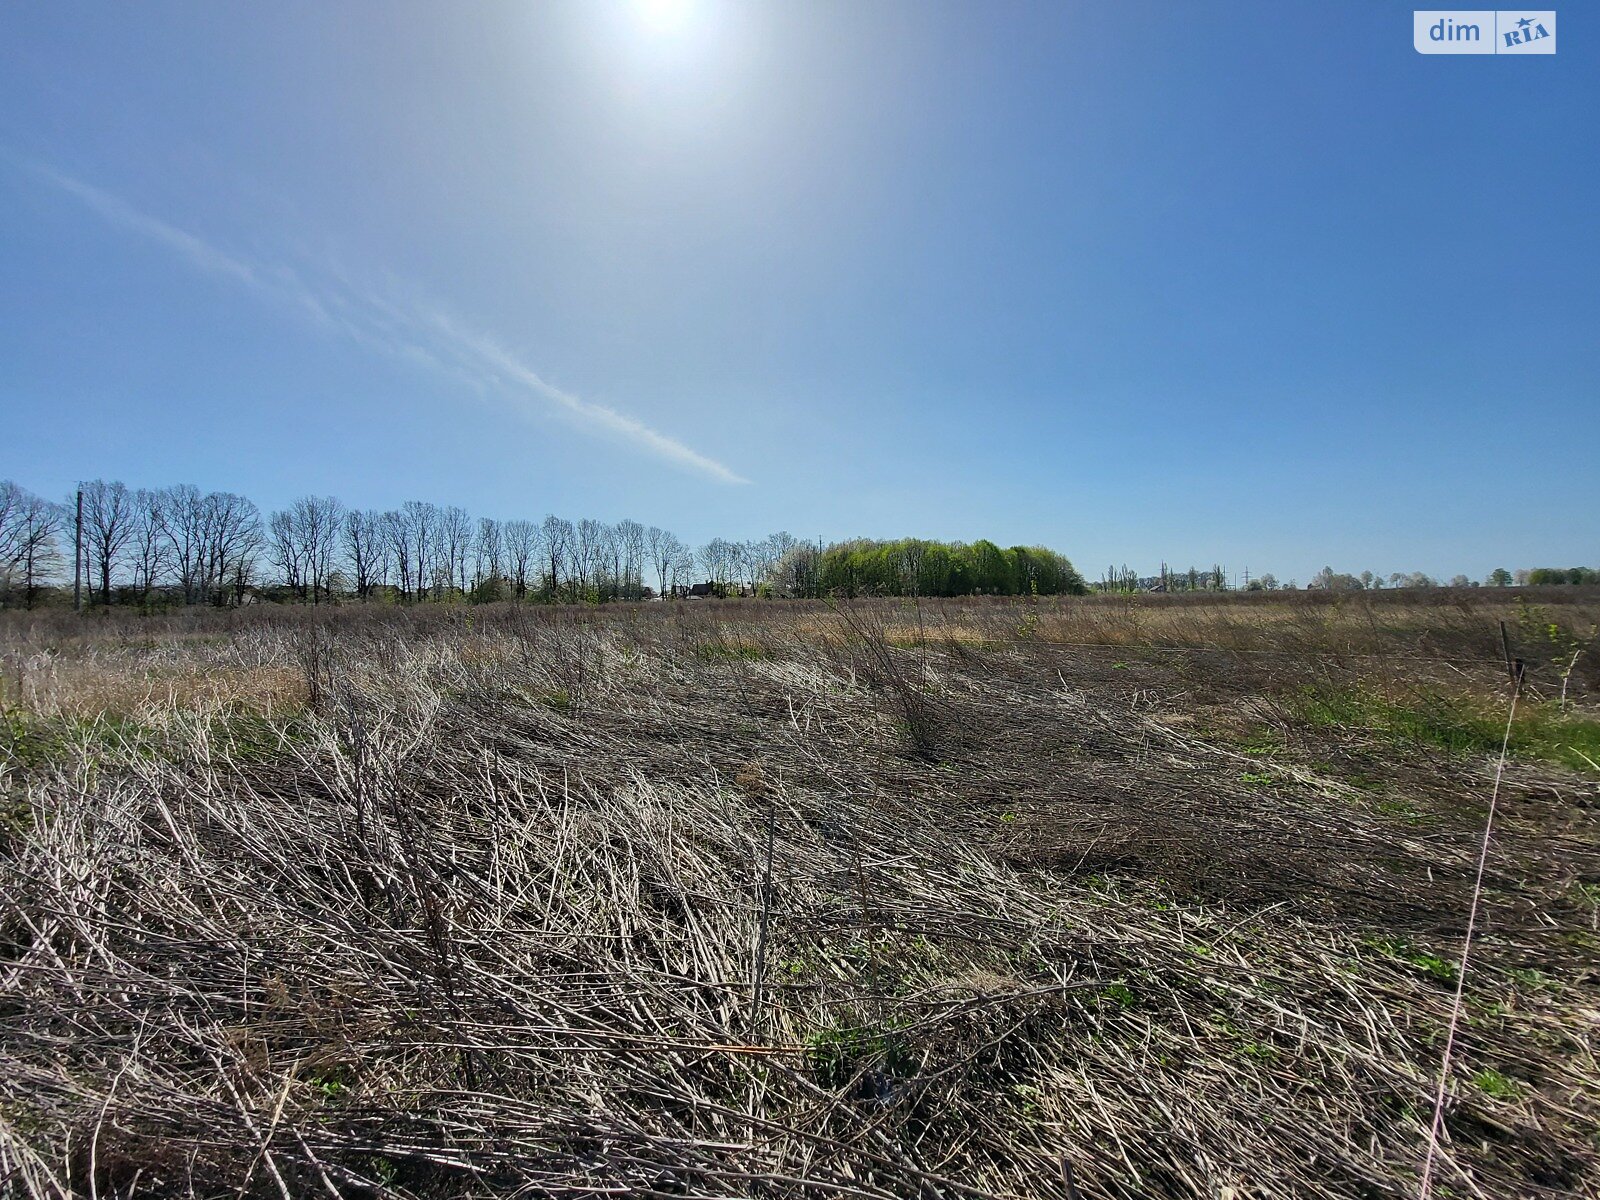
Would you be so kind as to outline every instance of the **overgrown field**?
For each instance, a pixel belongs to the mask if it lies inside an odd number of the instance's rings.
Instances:
[[[1511,695],[1504,646],[1525,668],[1448,1093],[1438,1196],[1600,1196],[1600,598],[1569,589],[1567,604],[1488,593],[1291,601],[695,602],[579,610],[511,606],[0,616],[0,1196],[301,1196],[1397,1197],[1417,1194],[1482,832]]]

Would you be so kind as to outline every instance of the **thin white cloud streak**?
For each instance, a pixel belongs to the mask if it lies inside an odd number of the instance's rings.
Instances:
[[[252,287],[259,287],[261,282],[255,270],[246,263],[223,252],[194,236],[140,212],[110,194],[36,163],[32,169],[46,181],[77,199],[108,222],[125,227],[167,247],[201,270],[229,277]]]
[[[112,194],[39,164],[28,164],[40,178],[74,198],[109,223],[131,231],[170,250],[198,270],[228,279],[258,293],[301,309],[318,324],[376,350],[428,368],[509,400],[524,416],[537,413],[533,397],[574,420],[614,436],[666,462],[724,484],[746,484],[750,482],[725,465],[621,412],[583,399],[550,384],[490,334],[467,325],[435,303],[402,296],[399,286],[389,296],[341,276],[318,288],[287,265],[251,261],[222,250],[203,239],[137,209]]]
[[[428,315],[431,324],[448,342],[507,378],[581,418],[598,424],[624,438],[643,446],[658,456],[677,463],[725,483],[741,484],[750,482],[720,463],[698,453],[682,443],[608,407],[583,400],[548,383],[488,335],[464,328],[443,312],[435,310]]]

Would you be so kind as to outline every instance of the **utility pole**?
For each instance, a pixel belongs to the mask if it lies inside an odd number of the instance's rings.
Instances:
[[[82,612],[82,565],[83,561],[82,540],[83,497],[81,486],[76,491],[76,511],[74,531],[75,564],[74,575],[74,607],[76,612]]]

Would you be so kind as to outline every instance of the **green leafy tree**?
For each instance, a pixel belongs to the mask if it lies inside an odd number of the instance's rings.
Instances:
[[[1006,551],[986,539],[968,545],[911,539],[882,542],[863,538],[831,545],[821,553],[817,571],[822,592],[843,595],[898,595],[951,596],[973,594],[1083,594],[1087,589],[1080,575],[1066,557],[1044,547],[1013,547]]]

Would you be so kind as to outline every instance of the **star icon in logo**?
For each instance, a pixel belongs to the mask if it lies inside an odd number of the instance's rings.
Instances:
[[[1517,23],[1524,30],[1534,22],[1529,18],[1525,17],[1520,19]]]

